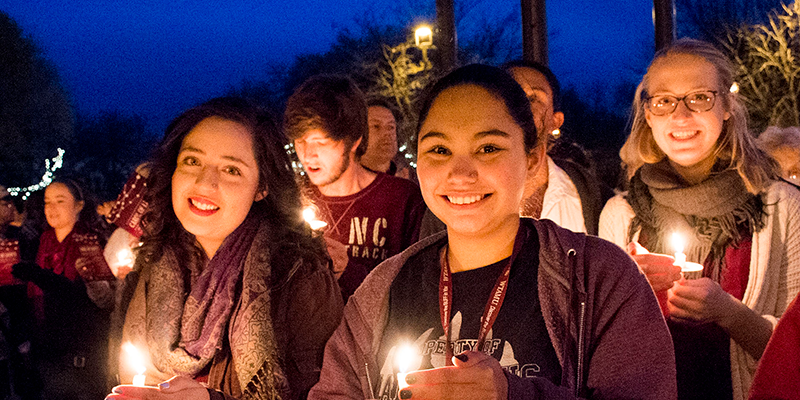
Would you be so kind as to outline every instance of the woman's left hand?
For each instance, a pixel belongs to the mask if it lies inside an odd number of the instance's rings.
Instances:
[[[127,385],[123,385],[115,387],[112,392],[106,399],[123,400],[209,400],[210,396],[206,387],[190,378],[186,377],[176,376],[156,387],[143,387]]]
[[[734,298],[722,289],[720,285],[707,278],[702,278],[695,280],[688,280],[682,279],[676,282],[673,288],[669,290],[669,309],[671,318],[679,318],[702,322],[711,322],[719,324],[735,312]]]
[[[400,391],[400,399],[489,399],[506,400],[508,396],[508,384],[507,379],[498,361],[492,357],[482,352],[467,351],[454,358],[454,366],[438,368],[414,372],[406,376],[406,382],[412,384],[407,388]]]

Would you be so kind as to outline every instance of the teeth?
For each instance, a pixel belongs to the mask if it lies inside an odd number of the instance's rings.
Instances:
[[[672,136],[677,139],[682,139],[687,138],[692,136],[697,132],[695,131],[674,131],[676,132],[672,132]]]
[[[474,203],[480,200],[485,196],[482,195],[476,195],[472,196],[459,197],[453,196],[446,196],[451,203],[461,205]]]
[[[215,210],[219,209],[219,207],[212,204],[202,203],[195,200],[194,199],[190,199],[191,203],[198,209],[207,211],[210,210]]]

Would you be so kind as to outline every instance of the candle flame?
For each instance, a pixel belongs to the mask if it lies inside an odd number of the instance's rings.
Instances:
[[[683,236],[676,232],[672,234],[672,244],[675,251],[675,253],[682,253],[684,249],[685,245],[685,242]]]
[[[126,248],[118,250],[116,257],[117,256],[119,266],[129,266],[133,264],[133,254],[131,250]]]
[[[129,356],[129,363],[138,375],[143,375],[146,370],[144,360],[140,351],[130,342],[126,342],[122,347]]]
[[[314,206],[308,206],[303,209],[302,214],[304,219],[310,226],[313,230],[317,230],[327,226],[327,223],[323,221],[317,219],[316,211]]]
[[[414,361],[416,357],[416,351],[409,345],[403,345],[397,350],[396,357],[398,369],[402,373],[408,372],[409,369],[411,369],[411,365]]]

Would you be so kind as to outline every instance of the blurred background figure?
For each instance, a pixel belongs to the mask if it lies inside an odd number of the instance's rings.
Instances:
[[[530,103],[539,139],[539,146],[536,150],[548,162],[542,163],[538,169],[531,172],[527,178],[523,200],[520,206],[520,215],[536,218],[550,219],[565,228],[578,232],[597,234],[597,226],[604,199],[601,193],[600,184],[593,172],[586,165],[591,164],[578,146],[561,146],[578,154],[571,154],[567,157],[552,156],[550,151],[555,140],[560,134],[560,129],[564,122],[565,116],[560,110],[560,83],[550,69],[538,63],[518,60],[504,64],[504,67],[524,90]]]
[[[74,179],[55,179],[44,191],[46,220],[50,227],[42,234],[35,264],[24,261],[13,266],[13,277],[30,283],[28,292],[33,301],[34,313],[38,327],[33,343],[32,351],[38,372],[42,379],[43,399],[97,399],[104,395],[109,315],[113,302],[113,291],[110,283],[114,278],[102,256],[103,240],[92,228],[97,218],[92,202],[81,186]]]
[[[768,153],[771,157],[777,161],[780,166],[782,178],[797,187],[800,187],[800,127],[792,127],[782,128],[775,126],[771,126],[764,131],[759,137],[757,143],[759,147]]]
[[[31,247],[16,222],[20,220],[21,214],[16,197],[11,196],[4,186],[0,186],[0,398],[7,399],[17,395],[23,399],[36,398],[36,390],[38,385],[35,380],[35,373],[31,372],[30,355],[30,338],[33,331],[32,310],[27,295],[27,288],[24,281],[12,277],[12,266],[23,259],[23,251],[30,257]],[[35,253],[36,246],[32,246]]]
[[[117,199],[108,209],[105,219],[116,228],[111,235],[104,249],[104,256],[111,270],[118,279],[124,279],[135,263],[136,255],[135,249],[139,248],[142,232],[141,219],[147,208],[147,203],[144,199],[147,186],[146,179],[149,174],[146,164],[141,164],[134,172],[127,181]]]
[[[397,132],[402,121],[402,117],[396,109],[386,100],[379,98],[368,99],[368,123],[369,129],[367,151],[361,156],[360,164],[373,172],[382,172],[391,175],[414,180],[415,174],[406,162],[402,154],[398,154]]]

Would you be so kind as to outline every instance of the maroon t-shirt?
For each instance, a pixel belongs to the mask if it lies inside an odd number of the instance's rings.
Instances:
[[[386,259],[402,251],[418,240],[420,224],[426,208],[418,186],[407,180],[382,173],[378,173],[374,181],[364,189],[352,195],[337,197],[324,196],[313,186],[310,196],[320,210],[320,219],[328,223],[326,235],[346,245],[349,260],[347,267],[338,280],[345,299],[351,295],[373,268]]]

